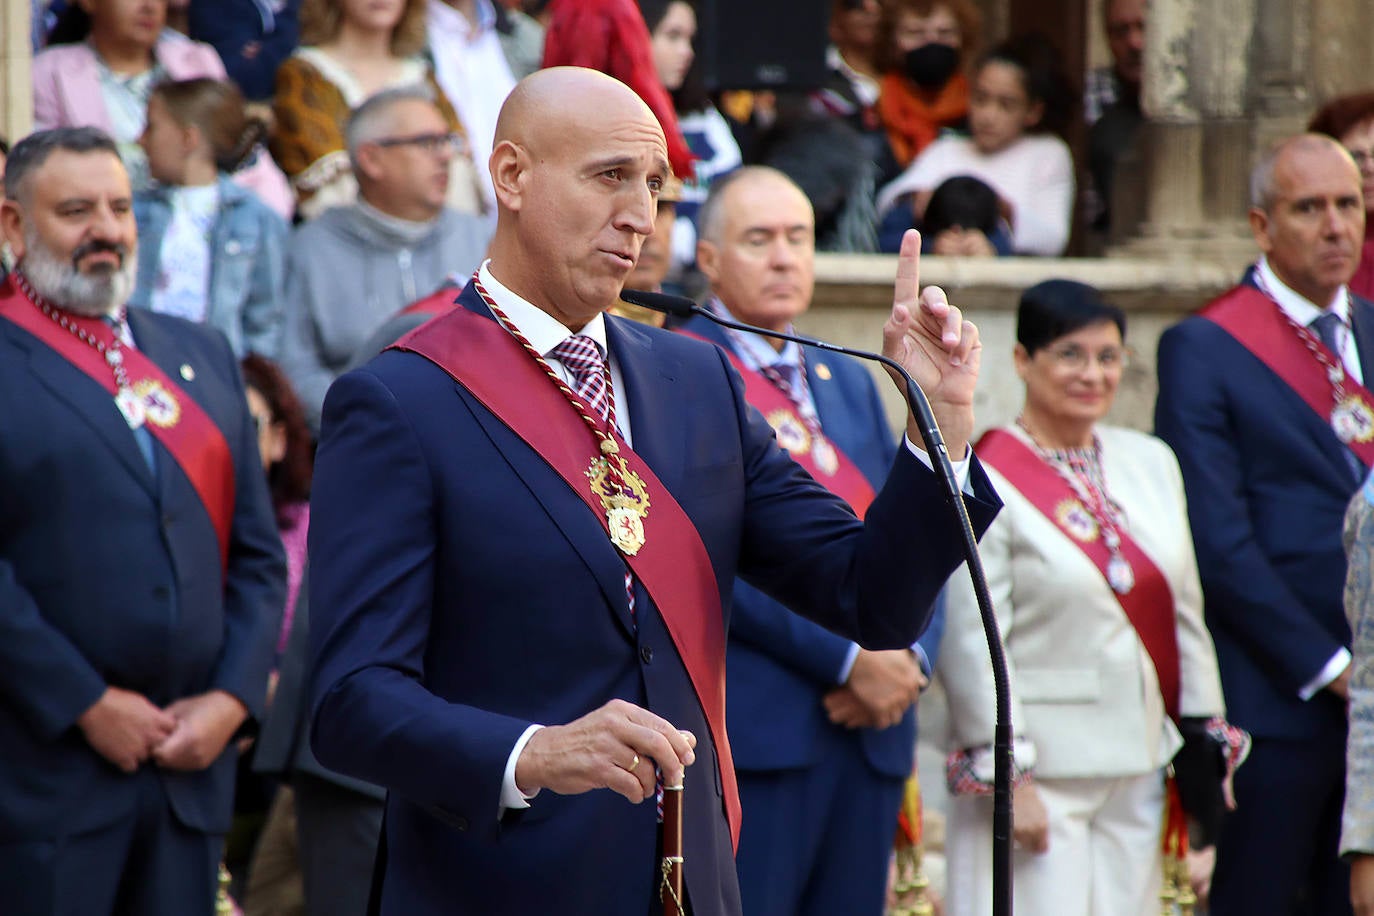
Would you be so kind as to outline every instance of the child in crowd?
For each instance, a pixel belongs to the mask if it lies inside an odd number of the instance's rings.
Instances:
[[[884,236],[900,238],[900,229],[920,225],[933,191],[948,178],[965,174],[983,181],[997,192],[1002,216],[1010,229],[1014,254],[1060,256],[1068,243],[1075,189],[1073,161],[1065,141],[1045,130],[1064,106],[1062,84],[1049,57],[1033,42],[1001,44],[982,59],[974,73],[970,98],[969,136],[943,135],[924,150],[907,170],[881,190],[876,201]]]
[[[711,182],[739,167],[743,162],[741,150],[727,121],[713,103],[703,84],[699,67],[695,67],[694,41],[697,30],[695,5],[683,0],[641,0],[639,4],[650,32],[653,60],[658,77],[671,96],[681,130],[695,160],[693,177],[684,182],[673,228],[671,280],[681,281],[683,271],[694,267],[696,256],[696,214],[707,196]]]
[[[275,357],[281,328],[281,297],[288,226],[252,193],[227,179],[267,131],[265,123],[246,117],[242,94],[230,82],[206,78],[158,83],[149,97],[146,127],[139,141],[146,154],[155,187],[135,193],[134,208],[140,237],[137,286],[130,305],[213,325],[225,334],[238,357],[252,352]]]

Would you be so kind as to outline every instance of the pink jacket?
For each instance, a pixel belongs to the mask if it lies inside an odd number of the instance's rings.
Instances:
[[[109,131],[112,125],[100,90],[96,55],[90,45],[83,42],[53,46],[42,51],[33,59],[34,117],[35,130],[63,126],[94,126]],[[173,32],[164,32],[154,48],[155,57],[173,80],[203,77],[227,79],[227,73],[217,52],[210,45],[193,41]],[[295,205],[289,182],[264,149],[253,164],[232,177],[235,182],[253,191],[270,207],[289,221]]]

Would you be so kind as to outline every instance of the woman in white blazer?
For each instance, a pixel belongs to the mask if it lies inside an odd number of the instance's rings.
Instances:
[[[1214,766],[1224,753],[1206,735],[1223,733],[1224,706],[1214,649],[1202,619],[1202,599],[1178,465],[1167,445],[1150,435],[1100,424],[1112,405],[1127,359],[1124,315],[1084,284],[1054,279],[1026,290],[1020,302],[1014,361],[1027,393],[1017,424],[989,432],[976,448],[1006,506],[982,540],[981,552],[1010,668],[1016,752],[1014,898],[1017,916],[1143,916],[1160,912],[1161,840],[1166,798],[1165,768],[1184,744],[1179,728],[1198,735],[1203,758]],[[994,729],[994,690],[987,649],[967,570],[954,574],[948,588],[948,623],[937,671],[949,699],[951,730],[947,911],[951,916],[984,916],[991,910],[991,747]],[[1189,801],[1190,814],[1214,823],[1220,809],[1220,778],[1203,776],[1205,804]],[[1190,862],[1201,891],[1210,875],[1209,849]]]

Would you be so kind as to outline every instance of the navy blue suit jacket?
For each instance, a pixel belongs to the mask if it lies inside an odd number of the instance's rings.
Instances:
[[[388,865],[382,897],[383,913],[524,914],[543,912],[643,915],[652,897],[656,830],[653,804],[632,805],[607,790],[566,797],[544,790],[527,810],[502,814],[499,803],[503,773],[513,744],[530,723],[563,724],[619,698],[648,708],[698,737],[697,758],[686,780],[684,826],[687,890],[698,913],[739,914],[738,890],[713,744],[683,666],[652,602],[640,588],[633,622],[626,604],[623,561],[609,543],[602,522],[545,462],[441,369],[415,354],[391,350],[335,382],[326,399],[312,508],[311,549],[316,752],[324,765],[388,788]],[[899,456],[865,526],[778,449],[766,422],[743,402],[741,382],[715,347],[617,319],[608,319],[608,341],[625,382],[634,446],[694,522],[713,564],[726,614],[736,573],[823,623],[872,647],[908,646],[925,627],[928,604],[962,557],[932,518],[947,512],[935,477],[910,455]],[[968,500],[980,532],[996,513],[995,495],[976,469],[980,498]],[[487,316],[470,286],[459,304]]]
[[[1230,721],[1261,737],[1308,738],[1345,727],[1345,706],[1325,689],[1305,703],[1297,694],[1352,637],[1341,605],[1346,563],[1341,541],[1342,517],[1359,484],[1332,429],[1289,386],[1215,323],[1192,316],[1164,333],[1158,351],[1159,392],[1155,416],[1156,433],[1173,448],[1183,473],[1208,625],[1215,643]],[[1374,380],[1374,305],[1358,298],[1352,300],[1353,325],[1367,383]]]
[[[0,843],[56,837],[91,830],[127,815],[136,803],[137,783],[92,750],[74,723],[111,686],[138,691],[158,706],[215,688],[227,690],[260,715],[285,586],[285,565],[236,360],[220,333],[176,319],[135,310],[128,319],[137,346],[203,408],[224,434],[233,455],[237,489],[227,578],[222,581],[219,543],[209,517],[190,482],[167,450],[156,444],[156,475],[151,471],[130,431],[106,390],[27,332],[0,319],[0,749]],[[236,754],[231,746],[209,769],[195,773],[161,773],[177,819],[194,830],[225,833],[230,822]]]
[[[853,643],[793,613],[751,585],[736,580],[727,654],[727,708],[736,768],[747,770],[771,770],[810,766],[817,762],[825,732],[838,727],[830,723],[823,705],[824,695],[837,686],[837,677]],[[882,484],[898,447],[889,429],[877,388],[867,370],[857,361],[843,355],[806,353],[807,379],[824,434],[851,459],[876,490]],[[906,777],[912,770],[916,736],[916,710],[912,706],[897,725],[886,729],[862,729],[853,733],[874,772],[888,777]],[[921,643],[932,665],[944,621],[943,601],[939,601]],[[698,317],[684,328],[729,349],[730,341],[721,327]],[[825,376],[815,370],[821,362],[830,370]]]

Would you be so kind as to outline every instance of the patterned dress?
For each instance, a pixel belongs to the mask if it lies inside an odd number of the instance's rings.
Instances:
[[[1344,607],[1352,632],[1351,652],[1353,657],[1351,669],[1346,784],[1340,850],[1342,855],[1353,853],[1374,853],[1374,475],[1370,475],[1350,503],[1344,522],[1343,541],[1348,559],[1347,575],[1344,592]]]

